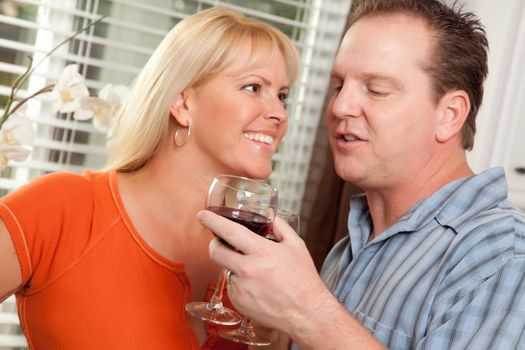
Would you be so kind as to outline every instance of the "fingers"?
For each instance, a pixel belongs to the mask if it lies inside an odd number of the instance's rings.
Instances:
[[[243,255],[239,252],[234,250],[223,244],[216,237],[209,243],[209,254],[212,260],[233,273],[239,273],[238,266],[243,266]],[[231,278],[231,272],[229,277]]]
[[[209,253],[212,260],[219,265],[231,271],[240,277],[245,277],[257,274],[256,270],[271,270],[274,263],[279,260],[278,256],[290,256],[297,255],[297,251],[300,251],[300,244],[302,241],[297,234],[284,220],[277,217],[273,225],[273,233],[278,243],[259,236],[243,226],[216,214],[210,211],[203,210],[198,213],[197,217],[201,224],[208,228],[218,237],[227,242],[230,246],[224,244],[217,238],[211,241],[209,247]]]
[[[232,272],[233,271],[229,270],[226,273],[226,279],[227,285],[230,285],[231,284],[231,280]]]
[[[276,217],[273,226],[272,231],[273,237],[274,235],[276,242],[281,242],[285,240],[288,236],[287,231],[291,229],[285,221],[278,217]]]
[[[251,254],[258,251],[258,246],[262,244],[267,244],[269,241],[260,236],[259,236],[243,226],[220,216],[210,211],[204,210],[198,213],[197,217],[201,224],[208,228],[217,236],[223,239],[232,246],[244,254]]]
[[[279,217],[276,217],[273,226],[272,233],[275,238],[276,242],[294,242],[299,239],[299,234],[284,220]]]

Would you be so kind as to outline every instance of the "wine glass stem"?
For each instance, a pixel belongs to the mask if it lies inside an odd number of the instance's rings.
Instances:
[[[216,285],[213,294],[210,299],[209,304],[213,309],[218,309],[222,308],[222,302],[223,294],[226,282],[226,277],[227,271],[226,269],[222,269],[221,273],[219,273],[219,274]]]
[[[243,317],[240,326],[237,330],[237,333],[246,334],[246,335],[255,336],[255,332],[253,326],[253,321],[250,319],[246,317]]]

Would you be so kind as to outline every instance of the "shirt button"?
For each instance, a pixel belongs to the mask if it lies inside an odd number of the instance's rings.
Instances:
[[[339,299],[339,300],[342,304],[343,302],[344,304],[345,298],[344,296],[340,296]]]

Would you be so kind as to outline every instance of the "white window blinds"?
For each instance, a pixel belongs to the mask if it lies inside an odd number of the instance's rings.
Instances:
[[[274,171],[271,180],[280,190],[280,205],[291,210],[299,211],[318,122],[321,116],[330,69],[350,5],[348,0],[152,0],[146,2],[137,0],[0,0],[0,111],[4,106],[13,82],[26,68],[26,56],[32,56],[35,64],[59,42],[102,15],[107,15],[101,22],[62,47],[40,65],[20,91],[20,99],[49,84],[56,83],[65,66],[72,63],[78,64],[92,96],[107,83],[130,85],[153,50],[168,31],[181,19],[197,11],[218,5],[232,7],[248,15],[275,25],[292,38],[300,51],[302,68],[289,100],[289,129],[279,151],[274,158]],[[0,178],[0,194],[4,194],[26,183],[36,176],[55,171],[67,171],[80,172],[86,168],[97,170],[105,163],[106,156],[105,135],[89,122],[76,121],[69,115],[53,113],[49,95],[41,95],[27,103],[27,114],[34,123],[35,137],[30,158],[22,163],[11,162],[2,170]],[[0,335],[0,346],[6,346],[4,338]],[[2,318],[0,318],[0,334],[2,330]]]
[[[302,72],[289,101],[290,127],[283,144],[275,158],[273,180],[280,190],[281,205],[290,209],[299,210],[315,132],[320,116],[331,63],[338,43],[350,2],[345,0],[272,0],[259,1],[237,0],[222,1],[158,0],[144,2],[123,0],[1,0],[0,28],[0,106],[4,105],[14,79],[25,70],[26,56],[31,55],[36,63],[59,42],[101,15],[108,15],[104,20],[59,49],[37,69],[22,89],[19,97],[24,97],[47,84],[55,83],[66,64],[77,63],[93,93],[108,83],[129,85],[153,50],[170,28],[182,18],[197,11],[216,5],[230,6],[249,15],[274,24],[293,39],[302,54]],[[5,193],[44,173],[60,170],[79,172],[85,168],[98,169],[104,164],[106,155],[105,136],[88,122],[73,121],[72,116],[57,115],[51,111],[50,97],[43,95],[28,102],[28,113],[35,126],[36,135],[30,159],[21,163],[11,162],[0,177],[0,188]]]

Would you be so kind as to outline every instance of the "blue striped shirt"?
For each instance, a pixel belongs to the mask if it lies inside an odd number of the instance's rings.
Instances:
[[[364,326],[380,341],[391,349],[525,349],[525,218],[522,212],[506,200],[507,187],[503,168],[494,168],[477,175],[457,180],[446,185],[430,196],[416,203],[401,219],[372,241],[367,243],[372,223],[365,196],[352,198],[348,225],[350,234],[334,247],[325,261],[321,274],[327,286],[354,316]]]

